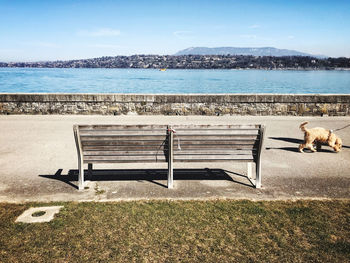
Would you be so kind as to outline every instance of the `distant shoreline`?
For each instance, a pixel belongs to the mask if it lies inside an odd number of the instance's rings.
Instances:
[[[165,69],[250,69],[273,70],[346,70],[350,69],[350,58],[341,57],[339,58],[320,58],[304,56],[286,56],[282,57],[264,56],[223,55],[183,55],[179,56],[161,55],[135,55],[131,56],[124,56],[104,57],[88,59],[84,59],[61,61],[22,62],[0,62],[0,67],[35,68],[118,68]]]
[[[167,68],[167,70],[209,70],[207,71],[214,70],[225,70],[230,71],[228,70],[237,71],[250,71],[254,70],[271,71],[350,71],[350,68],[333,68],[329,69],[319,68],[278,68],[274,69],[260,68],[235,68],[229,69],[225,68],[221,69],[222,68],[214,69],[199,68],[191,69],[171,68]],[[135,69],[140,70],[159,70],[159,68],[115,68],[103,67],[97,68],[79,67],[81,68],[75,67],[77,68],[69,67],[29,67],[7,66],[9,67],[0,66],[0,68],[4,68],[3,69],[7,68],[20,69],[20,68],[27,69],[118,69],[131,70]]]

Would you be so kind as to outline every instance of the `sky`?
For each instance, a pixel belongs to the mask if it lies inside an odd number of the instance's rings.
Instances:
[[[119,1],[103,0],[48,0],[44,1],[26,0],[0,0],[0,61],[32,61],[77,59],[107,56],[142,54],[150,54],[171,55],[180,50],[191,47],[272,47],[295,50],[312,54],[336,57],[350,57],[350,0],[315,1],[311,0],[237,1],[215,0],[181,0],[163,1],[146,0],[142,1],[130,0]]]

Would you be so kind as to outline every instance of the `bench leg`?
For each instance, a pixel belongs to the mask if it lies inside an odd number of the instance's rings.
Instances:
[[[249,162],[247,164],[247,177],[250,179],[252,179],[252,164],[253,163]]]
[[[169,189],[172,189],[173,187],[173,131],[170,125],[168,127],[168,180],[167,185]]]
[[[79,162],[79,173],[78,184],[78,188],[79,190],[83,190],[84,188],[84,170],[83,163],[81,162]]]
[[[169,189],[172,189],[173,187],[173,164],[172,162],[168,162],[168,176],[167,185]]]
[[[259,159],[256,164],[256,188],[261,188],[261,164]]]
[[[87,180],[92,180],[92,176],[93,164],[92,163],[88,163],[88,173]]]

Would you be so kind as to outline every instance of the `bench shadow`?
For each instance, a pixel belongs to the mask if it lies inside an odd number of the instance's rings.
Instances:
[[[85,180],[96,181],[147,181],[162,187],[167,188],[167,185],[157,181],[162,180],[167,180],[167,169],[95,169],[92,172],[92,176],[89,177],[88,170],[84,170],[84,174]],[[179,180],[224,180],[254,188],[254,186],[250,179],[246,176],[235,172],[221,169],[210,169],[207,168],[203,169],[174,169],[174,173],[173,177],[174,181]],[[38,175],[41,177],[61,181],[77,189],[78,189],[77,185],[73,182],[78,182],[78,169],[70,169],[67,174],[62,174],[63,169],[58,169],[56,173],[51,175]],[[247,181],[247,183],[233,179],[234,175],[240,177]]]
[[[269,150],[281,150],[293,152],[299,152],[298,148],[296,147],[267,147],[264,149]]]
[[[269,137],[269,139],[277,140],[282,141],[288,142],[291,143],[299,144],[303,143],[303,140],[294,138],[282,137]]]
[[[303,143],[303,140],[298,139],[294,138],[282,137],[269,137],[269,139],[281,141],[292,143],[298,144],[294,147],[267,147],[264,149],[269,150],[281,150],[293,152],[299,152],[298,148],[299,144]]]
[[[283,150],[293,152],[299,152],[299,150],[298,148],[300,144],[304,142],[303,140],[294,138],[282,137],[269,137],[269,139],[277,140],[292,143],[298,144],[294,147],[267,147],[264,149],[269,150]],[[320,152],[335,153],[333,150],[325,148],[323,148],[329,146],[325,144],[323,144],[324,147],[317,151]],[[304,152],[312,153],[312,151],[308,149],[304,149]],[[350,148],[349,146],[342,145],[344,146],[341,147],[346,148]]]

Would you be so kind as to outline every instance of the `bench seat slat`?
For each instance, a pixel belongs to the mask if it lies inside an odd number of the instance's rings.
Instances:
[[[155,135],[151,134],[135,135],[129,135],[122,134],[118,135],[82,135],[81,138],[82,141],[93,140],[140,140],[140,139],[144,140],[161,139],[165,140],[166,139],[166,135]],[[246,135],[240,134],[242,135],[235,135],[229,134],[231,135],[217,134],[195,134],[191,135],[187,134],[184,134],[180,135],[176,135],[175,138],[178,138],[186,140],[212,140],[219,139],[232,140],[236,139],[237,140],[241,140],[256,139],[257,135],[246,134]]]
[[[110,158],[106,158],[106,156],[88,156],[84,158],[84,163],[100,163],[107,162],[105,163],[114,162],[127,162],[131,163],[136,162],[166,162],[165,156],[156,156],[158,157],[152,156],[120,156],[116,158],[115,156],[111,156]],[[196,155],[197,156],[186,156],[186,158],[180,157],[182,156],[176,157],[174,155],[174,161],[179,162],[191,162],[212,161],[239,161],[243,160],[248,161],[252,161],[255,159],[251,156],[210,156],[205,156],[201,157]]]
[[[163,150],[165,146],[163,145],[107,145],[103,146],[95,145],[89,145],[83,147],[84,151],[103,151],[126,150],[133,151],[142,150],[154,150],[156,149]],[[202,145],[204,144],[192,145],[180,144],[181,149],[182,150],[178,149],[178,145],[176,141],[175,140],[174,147],[174,152],[184,150],[196,150],[215,149],[219,148],[224,150],[226,149],[230,150],[249,149],[255,149],[253,144],[241,144],[231,145],[225,144],[212,146]]]
[[[90,132],[85,134],[85,133],[79,135],[83,138],[96,137],[126,137],[131,136],[135,137],[152,136],[161,136],[166,137],[167,135],[166,133],[140,132],[136,133],[130,132],[102,132],[96,133]],[[246,133],[238,133],[228,132],[226,133],[222,132],[208,133],[210,132],[202,133],[198,131],[192,132],[186,132],[188,131],[181,133],[175,133],[174,137],[188,137],[186,136],[195,137],[209,137],[213,136],[228,137],[257,137],[259,133],[252,133],[254,132]]]
[[[202,149],[200,150],[182,150],[174,151],[174,156],[181,155],[193,155],[197,154],[204,155],[235,155],[235,154],[239,155],[243,154],[243,155],[247,154],[251,154],[257,151],[253,150],[234,150],[228,149],[224,150],[220,149]]]
[[[161,135],[166,136],[167,134],[166,130],[161,130],[114,130],[86,130],[80,131],[80,136],[84,137],[87,136],[109,136],[128,135],[134,135],[134,136],[138,135],[142,135],[142,136],[147,134],[152,135]]]
[[[209,160],[216,159],[252,159],[254,158],[254,154],[250,153],[251,154],[174,154],[174,160],[179,159],[205,159]]]
[[[211,143],[207,141],[197,141],[186,143],[181,140],[179,144],[177,141],[173,143],[176,150],[180,144],[181,149],[186,149],[195,148],[206,149],[229,148],[243,148],[241,147],[250,148],[254,148],[256,143],[253,141],[248,141],[244,143],[240,141],[223,141],[217,142],[219,141],[214,141]],[[117,148],[122,146],[125,147],[153,147],[156,149],[166,147],[167,142],[155,141],[132,141],[128,142],[122,141],[86,141],[82,143],[83,150],[88,149],[85,147],[107,147],[111,148],[115,147]]]
[[[131,150],[109,151],[83,151],[84,156],[113,156],[117,155],[122,156],[129,155],[127,156],[138,155],[163,155],[169,151],[165,150],[146,150],[142,151],[138,149],[138,150]],[[193,155],[197,154],[202,155],[235,155],[233,154],[242,155],[250,155],[257,151],[247,150],[208,150],[206,151],[202,149],[200,150],[179,150],[174,152],[174,156],[181,155]]]
[[[117,146],[113,145],[101,146],[91,145],[89,146],[84,146],[83,149],[85,151],[113,151],[118,150],[123,151],[121,150],[128,151],[138,151],[138,150],[142,151],[161,150],[165,150],[164,145],[119,145]]]
[[[158,130],[163,131],[167,129],[167,125],[112,125],[106,124],[108,125],[79,125],[79,131],[94,130],[133,130],[137,131],[142,130]]]
[[[82,142],[82,146],[128,146],[141,146],[145,145],[150,146],[157,146],[159,147],[167,143],[166,141],[158,140],[141,140],[135,141],[137,140],[125,141],[102,141],[104,140],[98,141],[86,141]]]
[[[166,163],[166,160],[150,160],[140,159],[137,159],[133,160],[88,160],[90,161],[84,160],[84,164],[93,163],[131,163],[135,162],[146,163]],[[232,160],[224,159],[221,160],[217,159],[210,160],[204,159],[197,159],[199,160],[191,159],[186,159],[182,160],[178,159],[175,161],[180,162],[209,162],[207,161],[214,162],[226,162],[224,163],[233,162],[251,162],[254,160],[252,159],[230,159]]]
[[[157,159],[152,159],[148,160],[143,158],[138,158],[140,159],[135,159],[131,160],[127,159],[128,160],[83,160],[84,164],[93,163],[132,163],[136,162],[143,163],[166,163],[166,160],[164,159],[159,158]]]
[[[114,161],[112,160],[119,161],[130,161],[132,162],[137,160],[142,161],[142,160],[155,161],[165,161],[166,159],[164,155],[165,154],[161,155],[136,155],[128,156],[130,155],[120,156],[84,156],[84,161],[88,162],[95,161]]]
[[[210,162],[226,162],[224,163],[233,162],[253,162],[253,159],[210,159],[212,160],[204,159],[174,159],[174,162]]]
[[[216,159],[253,159],[253,154],[241,155],[233,154],[229,155],[231,154],[224,155],[226,154],[214,154],[210,155],[204,154],[190,154],[182,155],[174,154],[174,160],[179,159],[205,159],[209,160]]]
[[[225,144],[234,145],[241,144],[248,145],[246,144],[253,145],[257,141],[253,139],[249,139],[243,140],[244,139],[238,140],[224,140],[226,139],[204,140],[200,139],[196,140],[190,140],[180,139],[180,145],[204,145],[202,144],[209,145],[227,145]],[[174,145],[178,144],[178,141],[175,137],[174,141]]]
[[[125,145],[133,145],[138,144],[143,145],[148,143],[151,144],[160,144],[168,142],[162,139],[153,138],[137,139],[123,139],[101,138],[90,138],[88,139],[82,139],[81,141],[83,145],[87,145],[93,143],[98,144],[98,143],[102,144],[107,143],[113,143],[116,145],[120,144]],[[195,144],[205,144],[209,145],[218,144],[254,144],[257,140],[252,138],[244,139],[217,138],[207,139],[200,138],[198,139],[193,139],[175,138],[173,143],[180,141],[180,144],[186,145]]]
[[[132,151],[133,150],[129,150],[111,151],[83,151],[84,156],[124,156],[143,155],[154,155],[152,156],[159,155],[157,156],[163,155],[168,152],[167,151],[167,150],[162,149],[158,150],[153,150],[155,149],[149,150],[140,150],[139,149]]]
[[[195,135],[201,136],[202,135],[224,135],[222,136],[231,135],[243,135],[241,136],[250,135],[258,135],[258,130],[256,129],[252,130],[175,130],[175,132],[174,136]]]
[[[201,129],[216,129],[214,130],[223,129],[259,129],[260,127],[260,125],[250,124],[239,124],[221,125],[211,124],[205,125],[201,124],[195,125],[197,124],[188,124],[190,125],[184,124],[178,124],[176,125],[172,125],[172,128],[176,130],[182,130]]]
[[[202,140],[247,140],[255,140],[257,137],[257,135],[232,135],[212,134],[208,134],[202,135],[196,134],[198,135],[176,135],[174,136],[174,140],[177,140],[175,139],[180,138],[180,140],[184,140],[188,141],[189,140],[193,141]]]
[[[174,155],[174,161],[189,160],[195,161],[200,160],[253,160],[255,156],[251,155],[182,155]]]
[[[193,145],[187,145],[181,144],[179,149],[177,144],[178,143],[174,144],[174,152],[189,151],[189,150],[198,151],[211,151],[215,150],[220,149],[223,151],[246,150],[250,150],[250,151],[255,150],[257,149],[253,146],[255,145],[248,144],[250,145],[245,144],[241,145],[237,144],[237,145],[224,144],[220,145],[199,145],[201,144]]]
[[[166,136],[164,135],[150,135],[146,134],[144,135],[128,135],[108,136],[81,136],[81,140],[82,142],[87,141],[106,141],[131,140],[163,140],[163,142],[166,138]]]

